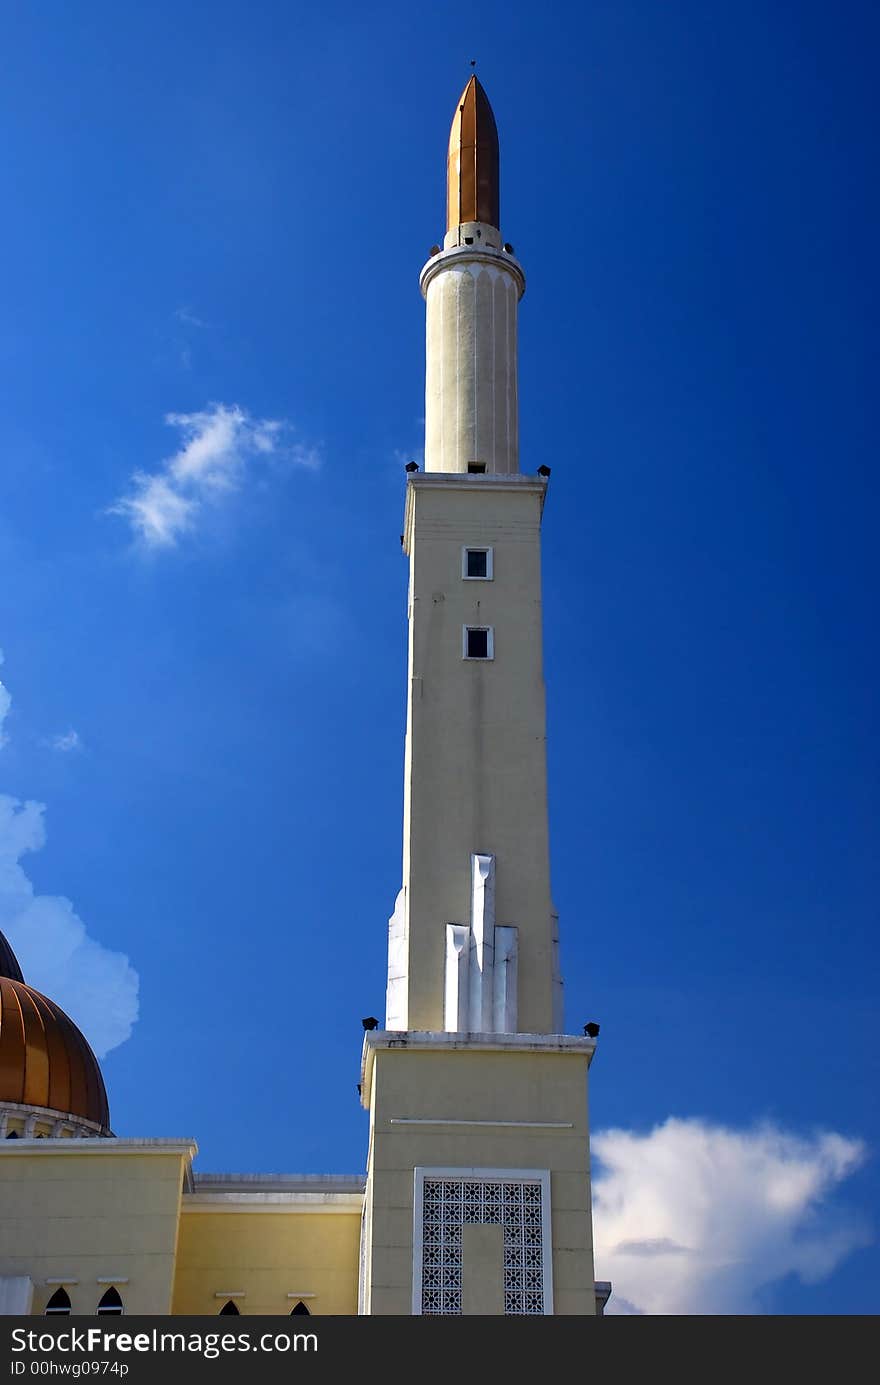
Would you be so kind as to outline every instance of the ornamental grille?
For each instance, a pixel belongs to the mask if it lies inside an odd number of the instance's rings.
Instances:
[[[502,1225],[503,1231],[504,1315],[541,1315],[545,1314],[542,1207],[542,1183],[533,1181],[433,1179],[423,1181],[423,1210],[422,1311],[424,1315],[462,1315],[462,1226],[467,1223]]]

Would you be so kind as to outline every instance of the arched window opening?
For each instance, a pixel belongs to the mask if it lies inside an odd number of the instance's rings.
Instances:
[[[69,1296],[63,1287],[57,1289],[48,1300],[44,1311],[44,1315],[70,1315],[71,1311],[71,1302]]]
[[[121,1315],[124,1311],[121,1297],[115,1287],[109,1287],[99,1302],[97,1309],[97,1314],[116,1315]]]
[[[300,1301],[293,1307],[290,1313],[289,1316],[306,1315],[311,1315],[309,1309],[304,1302]]]
[[[223,1306],[219,1311],[219,1315],[240,1315],[240,1310],[234,1301],[230,1299]]]

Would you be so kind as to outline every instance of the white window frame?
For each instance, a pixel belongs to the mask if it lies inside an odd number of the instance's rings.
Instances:
[[[485,1181],[524,1181],[539,1182],[541,1187],[542,1247],[544,1316],[553,1316],[552,1238],[551,1216],[550,1173],[548,1169],[492,1168],[468,1167],[438,1167],[416,1166],[414,1170],[412,1315],[422,1316],[422,1280],[424,1237],[424,1184],[426,1179],[449,1178]]]
[[[480,662],[486,662],[494,659],[494,627],[486,625],[477,625],[469,624],[462,627],[462,658],[467,661]],[[468,634],[470,630],[477,631],[486,631],[488,636],[487,643],[487,653],[485,657],[468,655]]]
[[[492,546],[482,545],[463,545],[462,550],[462,579],[466,581],[493,581],[494,562],[493,564],[494,550]],[[487,571],[484,577],[469,575],[467,569],[468,552],[481,552],[487,555]]]

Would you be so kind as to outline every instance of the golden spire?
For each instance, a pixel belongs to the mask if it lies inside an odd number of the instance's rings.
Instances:
[[[447,232],[466,222],[480,222],[500,229],[499,192],[499,145],[495,119],[487,96],[476,76],[472,75],[459,98],[450,133],[447,170]]]

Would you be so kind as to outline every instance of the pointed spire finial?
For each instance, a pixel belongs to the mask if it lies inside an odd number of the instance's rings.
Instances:
[[[499,146],[496,123],[487,95],[474,72],[468,81],[458,101],[450,133],[447,170],[447,231],[468,222],[480,222],[500,229],[499,186]]]

